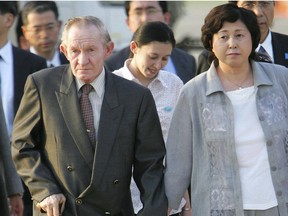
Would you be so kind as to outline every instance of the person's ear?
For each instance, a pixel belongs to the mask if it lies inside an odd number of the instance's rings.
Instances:
[[[61,43],[59,47],[61,53],[62,52],[65,56],[68,61],[69,59],[67,49],[65,45]]]
[[[168,25],[169,25],[171,20],[171,16],[170,12],[167,12],[163,14],[165,23]]]
[[[125,21],[126,24],[129,30],[133,33],[133,29],[131,29],[129,17],[127,16],[126,20]]]
[[[61,29],[62,23],[62,21],[58,20],[57,22],[57,26],[60,30]]]
[[[131,41],[130,44],[130,50],[134,55],[136,53],[137,45],[135,41]]]
[[[14,19],[14,15],[11,13],[7,13],[5,14],[4,15],[4,23],[7,28],[9,28],[13,25]]]
[[[114,47],[114,42],[111,41],[107,43],[106,46],[105,58],[107,58],[112,54]]]

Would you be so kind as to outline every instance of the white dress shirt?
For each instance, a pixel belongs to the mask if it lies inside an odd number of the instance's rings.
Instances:
[[[256,51],[258,52],[261,46],[265,49],[273,63],[274,63],[274,56],[273,52],[272,39],[272,35],[270,30],[267,36],[261,45],[259,42],[257,49],[256,47]]]
[[[92,106],[93,111],[94,125],[96,137],[96,142],[98,139],[97,140],[97,135],[99,124],[100,118],[100,114],[103,100],[105,91],[105,73],[104,66],[102,70],[102,71],[96,79],[91,83],[90,83],[93,87],[94,88],[89,94],[89,99]],[[78,94],[79,99],[81,95],[80,91],[80,88],[85,84],[83,81],[76,78],[76,82]]]
[[[0,61],[1,91],[0,90],[1,93],[3,108],[6,123],[8,131],[9,138],[11,138],[14,116],[14,72],[13,74],[14,69],[14,65],[12,48],[12,44],[8,41],[0,50],[1,59]]]
[[[59,66],[61,65],[60,56],[59,50],[57,49],[55,49],[54,55],[52,59],[53,60],[47,60],[46,58],[47,66],[47,67],[51,67],[55,66],[53,67]],[[35,48],[31,46],[30,48],[30,52],[35,54],[39,56],[40,56],[37,52]]]

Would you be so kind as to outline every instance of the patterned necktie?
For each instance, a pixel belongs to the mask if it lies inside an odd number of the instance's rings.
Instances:
[[[260,48],[258,52],[259,53],[260,53],[263,59],[263,61],[267,62],[272,63],[272,61],[269,55],[266,50],[265,50],[263,46],[260,46]]]
[[[94,122],[93,111],[92,106],[89,99],[89,93],[92,91],[93,87],[93,86],[89,84],[86,84],[82,86],[80,90],[82,93],[80,99],[80,108],[84,121],[88,135],[90,141],[93,147],[94,148],[95,148],[96,142],[95,130],[94,126]]]

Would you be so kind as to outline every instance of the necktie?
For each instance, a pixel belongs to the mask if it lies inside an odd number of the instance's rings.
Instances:
[[[93,111],[92,106],[89,99],[89,93],[92,91],[93,87],[93,86],[89,84],[86,84],[82,86],[80,90],[82,93],[80,99],[80,108],[84,121],[86,128],[87,133],[90,141],[93,147],[94,148],[95,148],[96,142],[95,132],[94,123]]]
[[[261,59],[263,59],[263,61],[272,63],[272,61],[269,55],[263,46],[260,46],[260,48],[258,52],[258,53],[262,54],[260,56]]]

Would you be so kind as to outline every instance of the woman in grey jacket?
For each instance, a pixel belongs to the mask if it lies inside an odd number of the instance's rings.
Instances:
[[[170,208],[177,207],[186,188],[191,183],[192,216],[287,216],[288,182],[288,69],[282,66],[266,63],[255,62],[255,49],[259,43],[260,33],[255,14],[247,10],[231,4],[225,4],[213,8],[207,16],[202,29],[202,41],[206,49],[213,53],[215,59],[208,71],[194,78],[182,88],[173,116],[168,136],[165,178],[165,186]]]

